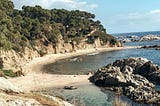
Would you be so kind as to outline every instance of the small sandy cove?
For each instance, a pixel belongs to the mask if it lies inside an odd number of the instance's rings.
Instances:
[[[117,50],[127,49],[138,48],[136,47],[110,47],[108,48],[101,48],[93,49],[77,50],[76,52],[63,54],[52,54],[41,57],[36,58],[31,61],[28,62],[23,68],[25,71],[26,75],[21,77],[11,78],[8,79],[15,85],[24,91],[30,91],[37,90],[50,87],[63,87],[69,85],[76,84],[80,84],[89,83],[88,77],[89,79],[90,75],[61,75],[49,74],[45,73],[42,71],[40,71],[43,65],[47,64],[52,63],[58,60],[71,57],[74,56],[82,55],[91,53],[100,52],[110,51]]]

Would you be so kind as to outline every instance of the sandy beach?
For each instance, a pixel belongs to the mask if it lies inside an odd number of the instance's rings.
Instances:
[[[37,90],[50,87],[63,87],[67,85],[77,84],[89,83],[88,77],[89,79],[90,75],[61,75],[49,74],[45,73],[41,70],[40,72],[40,68],[41,69],[43,65],[51,63],[53,63],[58,60],[71,57],[74,56],[82,55],[91,53],[100,52],[111,51],[115,50],[119,50],[136,48],[138,47],[110,47],[108,48],[101,48],[82,50],[77,50],[77,51],[72,53],[58,54],[54,54],[46,55],[42,57],[36,58],[31,61],[28,62],[23,68],[25,71],[25,76],[13,78],[9,78],[10,81],[15,85],[21,89],[26,92],[29,91]]]

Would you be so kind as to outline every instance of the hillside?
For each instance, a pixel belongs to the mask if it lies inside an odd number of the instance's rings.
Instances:
[[[90,48],[107,47],[116,46],[120,46],[116,39],[110,35],[106,33],[106,31],[99,20],[95,21],[95,15],[87,12],[78,10],[70,11],[62,9],[55,9],[47,10],[49,9],[44,9],[40,6],[31,7],[29,6],[23,6],[21,10],[14,9],[14,5],[13,5],[12,1],[6,0],[1,0],[0,3],[0,60],[0,68],[7,69],[11,69],[15,72],[23,69],[20,68],[27,62],[25,61],[31,60],[36,57],[42,56],[46,54],[61,53],[73,52],[77,50]]]
[[[86,53],[87,49],[96,50],[98,49],[96,48],[122,46],[115,38],[110,35],[106,33],[106,31],[99,21],[95,21],[95,15],[87,12],[78,10],[70,11],[62,9],[51,9],[53,10],[44,9],[39,6],[32,7],[28,6],[23,6],[21,10],[14,9],[13,1],[8,0],[0,0],[0,86],[0,104],[3,105],[14,106],[12,105],[21,106],[29,106],[33,105],[40,106],[46,105],[51,106],[73,106],[67,102],[60,99],[60,98],[44,95],[37,93],[33,93],[31,92],[27,93],[20,88],[21,86],[15,86],[19,82],[15,81],[11,82],[9,81],[13,80],[17,78],[11,78],[9,77],[23,76],[25,77],[16,77],[21,79],[17,81],[25,81],[22,79],[26,77],[30,76],[29,81],[24,80],[28,82],[22,83],[28,86],[33,87],[29,82],[33,83],[33,85],[36,85],[36,89],[39,86],[35,84],[35,78],[34,81],[31,79],[36,77],[34,71],[39,71],[32,68],[32,61],[34,64],[34,59],[40,58],[44,58],[42,56],[50,54],[55,55],[65,55],[66,58],[68,54],[72,55],[75,54],[76,56],[78,50],[84,50],[84,53]],[[45,82],[52,82],[53,76]],[[42,77],[37,74],[40,78],[39,82],[44,76],[44,73]],[[46,56],[46,59],[51,59]],[[48,74],[46,74],[47,79],[48,78]],[[12,83],[16,83],[14,86]],[[28,65],[30,62],[31,66]]]

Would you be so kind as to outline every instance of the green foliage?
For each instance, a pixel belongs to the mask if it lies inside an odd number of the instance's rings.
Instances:
[[[89,36],[87,41],[89,44],[93,44],[94,43],[96,38],[94,36],[90,36],[90,38]]]
[[[117,40],[111,35],[105,33],[101,31],[97,31],[95,32],[94,32],[90,38],[88,40],[89,43],[94,43],[94,42],[96,38],[100,38],[100,39],[104,44],[109,43],[110,45],[114,45],[117,44]]]
[[[12,48],[12,46],[10,42],[8,40],[5,35],[2,34],[4,33],[0,33],[0,49],[8,50]]]
[[[39,53],[41,57],[47,54],[46,51],[42,50],[39,50],[38,53]]]
[[[98,33],[95,33],[96,37],[98,35],[103,42],[111,41],[113,44],[117,41],[111,37],[112,36],[106,34],[104,27],[101,25],[100,21],[95,21],[95,15],[84,11],[74,10],[75,11],[70,11],[62,9],[51,9],[53,10],[44,9],[40,6],[30,7],[32,6],[23,6],[21,10],[14,9],[14,7],[13,3],[9,0],[0,0],[0,49],[8,50],[13,49],[18,52],[23,52],[24,48],[27,47],[33,48],[38,40],[42,45],[46,45],[51,44],[54,46],[56,46],[58,42],[59,35],[62,35],[62,39],[66,41],[64,42],[74,41],[78,42],[81,37],[87,38],[87,34],[96,29],[98,30]],[[90,42],[94,42],[95,38],[93,37]],[[39,52],[42,54],[44,53]]]
[[[1,10],[5,12],[9,15],[13,12],[13,10],[14,6],[12,1],[8,0],[0,0],[0,10]]]
[[[6,77],[4,76],[12,77],[16,77],[16,74],[11,70],[6,70],[0,69],[0,73],[1,77]]]

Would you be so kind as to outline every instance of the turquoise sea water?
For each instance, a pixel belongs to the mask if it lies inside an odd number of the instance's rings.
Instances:
[[[62,88],[53,88],[49,89],[50,94],[55,95],[53,96],[58,96],[63,97],[67,100],[74,104],[76,104],[76,106],[111,106],[114,99],[114,93],[112,92],[107,91],[106,93],[102,92],[101,89],[91,84],[85,84],[83,85],[78,86],[74,85],[79,88],[75,90],[65,90]],[[47,93],[48,91],[47,92],[45,91],[44,93]]]
[[[45,71],[49,73],[64,74],[78,74],[78,73],[82,74],[86,73],[90,71],[95,71],[99,68],[113,62],[118,59],[121,59],[129,57],[143,57],[153,61],[153,63],[160,65],[160,52],[159,50],[149,49],[127,49],[129,50],[124,50],[105,52],[94,55],[86,55],[74,57],[71,58],[58,61],[55,63],[44,66]],[[78,89],[77,90],[69,91],[63,90],[63,88],[51,88],[46,91],[43,91],[43,93],[46,93],[51,95],[60,96],[69,101],[72,103],[77,103],[78,105],[79,106],[112,106],[112,102],[115,100],[116,96],[113,92],[107,91],[105,91],[98,87],[92,84],[86,84],[78,86],[77,84]],[[126,45],[150,45],[159,44],[160,42],[160,41],[152,41],[148,42],[136,42],[125,44]],[[132,106],[145,106],[147,105],[141,104],[137,104],[128,99],[124,96],[120,96],[120,101],[126,102]],[[72,61],[74,60],[81,60],[79,61]],[[158,85],[157,88],[160,88]]]

